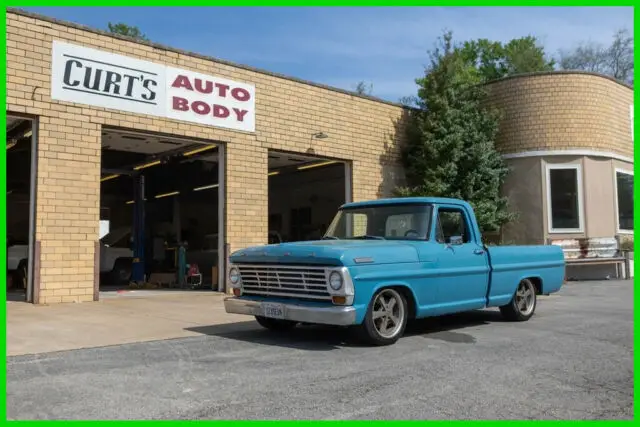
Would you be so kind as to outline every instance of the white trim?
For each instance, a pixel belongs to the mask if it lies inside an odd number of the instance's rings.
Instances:
[[[630,106],[630,121],[631,137],[632,143],[634,140],[634,106],[632,103]]]
[[[575,150],[547,150],[531,151],[516,153],[505,154],[501,157],[505,159],[512,159],[533,157],[556,156],[578,156],[601,157],[609,158],[618,160],[633,164],[634,160],[633,158],[610,152],[605,152],[594,150],[589,150],[577,149]]]
[[[583,187],[582,167],[581,163],[575,163],[555,164],[545,163],[546,175],[546,192],[547,214],[547,229],[550,234],[561,234],[584,233],[584,210]],[[551,194],[550,171],[553,170],[562,170],[565,169],[569,169],[576,170],[576,179],[578,202],[578,210],[579,228],[575,229],[553,229],[552,224],[552,213]]]
[[[616,228],[617,234],[634,234],[634,229],[629,230],[625,229],[625,230],[620,229],[619,218],[618,195],[617,174],[619,173],[634,176],[634,172],[627,169],[618,168],[614,168],[613,180],[614,182],[614,202],[615,208]]]

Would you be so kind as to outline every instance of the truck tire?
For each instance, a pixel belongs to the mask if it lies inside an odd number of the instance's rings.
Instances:
[[[528,279],[523,279],[518,286],[511,301],[507,304],[500,307],[500,311],[504,318],[510,321],[525,321],[530,319],[533,315],[535,311],[537,303],[536,289],[533,283]]]
[[[110,280],[112,285],[124,285],[129,283],[131,279],[132,273],[132,260],[120,258],[115,261],[114,266],[110,274]]]
[[[391,288],[385,288],[378,291],[373,297],[370,303],[363,323],[359,327],[360,336],[368,343],[374,345],[381,346],[394,344],[404,333],[408,319],[409,312],[405,297],[395,289]]]
[[[256,321],[263,327],[269,330],[276,331],[287,331],[293,329],[297,324],[297,322],[286,320],[277,319],[269,318],[261,316],[255,316]]]

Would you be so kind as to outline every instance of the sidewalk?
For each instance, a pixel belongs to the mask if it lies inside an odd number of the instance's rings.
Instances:
[[[7,302],[7,356],[30,354],[167,339],[200,335],[186,329],[198,326],[206,326],[250,321],[246,316],[231,315],[224,312],[223,299],[225,295],[221,293],[186,291],[146,291],[142,290],[119,294],[112,292],[102,294],[99,302],[75,304],[59,304],[48,306],[39,306],[18,302]]]

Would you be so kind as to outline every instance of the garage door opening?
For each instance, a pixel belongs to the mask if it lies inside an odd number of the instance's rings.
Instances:
[[[7,300],[33,302],[33,280],[32,267],[35,230],[34,226],[35,204],[34,198],[35,190],[35,121],[31,119],[7,114],[6,135],[7,133],[6,172],[7,205],[6,214],[7,246]]]
[[[315,240],[322,237],[339,207],[350,199],[350,164],[342,161],[274,151],[269,151],[269,195],[268,199],[269,227],[269,243]]]
[[[224,147],[217,144],[172,137],[105,128],[102,133],[101,198],[99,266],[100,276],[100,290],[107,291],[131,287],[133,282],[136,287],[202,289],[220,290],[223,232],[222,213],[224,188]]]

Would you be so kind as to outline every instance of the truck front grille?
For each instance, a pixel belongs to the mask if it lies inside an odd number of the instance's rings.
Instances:
[[[243,294],[250,295],[282,297],[317,300],[332,300],[327,288],[327,270],[323,267],[294,266],[286,265],[253,265],[242,264],[236,265],[241,277]]]

